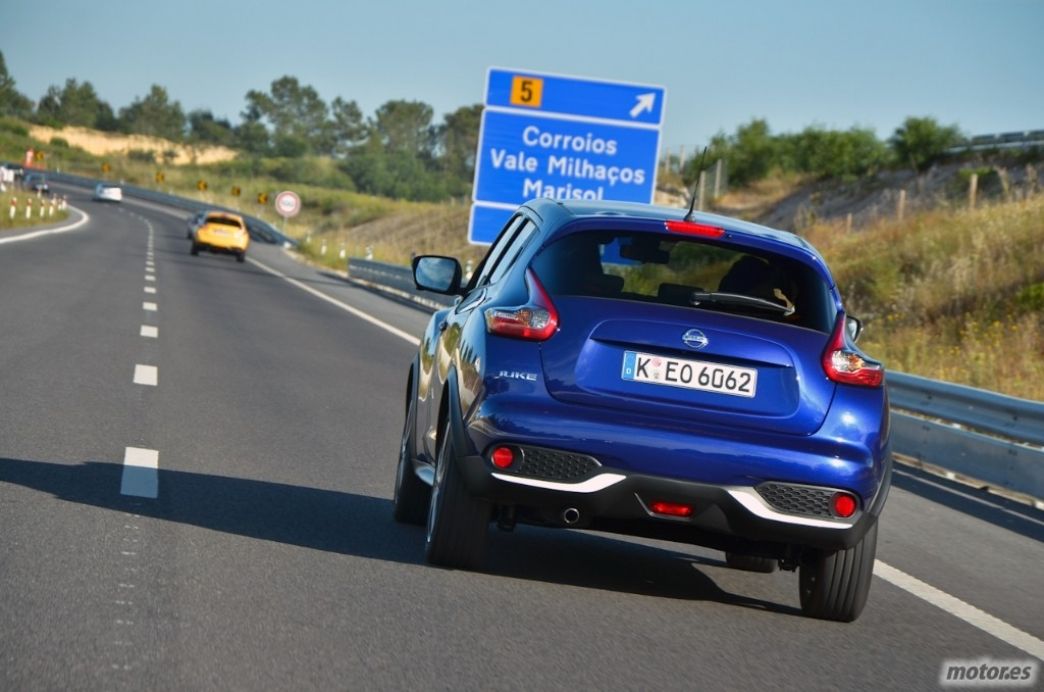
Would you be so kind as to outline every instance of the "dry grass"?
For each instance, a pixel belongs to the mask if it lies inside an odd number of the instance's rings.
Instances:
[[[237,154],[236,150],[219,146],[192,146],[180,144],[156,137],[103,132],[80,127],[66,127],[59,129],[38,125],[29,126],[29,136],[44,143],[50,143],[53,138],[62,138],[70,145],[84,150],[95,156],[125,155],[131,151],[149,151],[154,153],[157,161],[163,161],[166,152],[175,152],[171,162],[175,165],[199,164],[204,165],[233,160]]]
[[[755,219],[763,215],[784,199],[810,182],[810,177],[792,173],[790,174],[776,174],[745,187],[732,190],[713,201],[713,211],[727,215],[745,219]]]
[[[867,352],[884,360],[891,369],[967,384],[1030,399],[1044,400],[1044,195],[1025,201],[993,205],[973,210],[937,210],[916,216],[904,222],[884,222],[862,231],[847,233],[838,225],[816,224],[803,234],[825,254],[851,312],[863,318],[867,328],[861,345]]]
[[[0,233],[9,230],[53,223],[60,221],[68,217],[68,212],[59,210],[55,208],[52,215],[49,205],[50,201],[48,197],[39,197],[34,193],[28,193],[23,190],[11,190],[0,194]],[[31,219],[25,219],[26,198],[32,198]],[[15,215],[13,219],[9,216],[12,197],[17,199]],[[46,212],[43,217],[40,216],[41,202]]]

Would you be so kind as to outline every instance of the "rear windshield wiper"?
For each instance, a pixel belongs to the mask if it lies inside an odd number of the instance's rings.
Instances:
[[[694,291],[690,297],[690,301],[693,306],[698,306],[705,303],[719,305],[730,305],[774,311],[786,316],[794,314],[796,308],[792,305],[784,305],[769,300],[740,294],[717,292]]]

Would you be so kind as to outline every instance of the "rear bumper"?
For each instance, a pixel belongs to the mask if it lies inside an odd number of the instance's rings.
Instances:
[[[208,250],[212,252],[219,252],[232,253],[245,252],[249,246],[249,242],[238,241],[233,238],[225,238],[220,236],[208,235],[200,235],[196,237],[195,242],[201,249]]]
[[[516,400],[507,405],[486,399],[464,420],[454,415],[454,439],[468,441],[457,449],[458,463],[471,493],[499,504],[531,510],[538,520],[563,526],[562,512],[569,507],[579,510],[581,519],[575,526],[704,545],[720,549],[782,557],[794,554],[793,548],[840,549],[856,544],[877,520],[887,498],[891,477],[891,458],[887,437],[871,436],[859,442],[845,442],[830,419],[818,435],[784,440],[768,435],[739,434],[732,437],[705,435],[693,430],[655,429],[642,420],[613,421],[585,418],[573,406],[543,406],[533,412]],[[566,482],[515,475],[496,468],[483,456],[492,445],[513,443],[539,446],[592,456],[602,465],[583,476]],[[849,519],[785,513],[772,506],[754,488],[764,482],[805,485],[851,492],[859,497],[859,510]],[[682,518],[655,514],[648,508],[656,501],[691,505],[693,515]],[[847,420],[848,412],[841,410],[836,416]]]
[[[890,483],[890,470],[871,502],[849,519],[832,519],[783,513],[776,510],[751,486],[722,486],[602,469],[579,482],[565,483],[524,477],[496,471],[482,456],[458,457],[459,467],[471,492],[495,503],[532,510],[532,516],[548,524],[566,525],[561,515],[568,508],[578,509],[580,517],[575,528],[587,528],[697,544],[720,549],[784,557],[792,546],[832,550],[849,547],[857,543],[876,521],[884,505]],[[650,508],[655,501],[690,505],[694,511],[690,517],[671,517],[655,514]]]

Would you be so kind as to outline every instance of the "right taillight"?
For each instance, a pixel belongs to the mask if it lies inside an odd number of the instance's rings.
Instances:
[[[548,340],[558,328],[558,314],[547,293],[531,269],[526,272],[526,281],[529,292],[529,302],[525,305],[508,308],[489,308],[484,313],[488,333],[497,335],[527,340],[540,341]]]
[[[829,343],[822,357],[822,366],[827,377],[834,382],[869,387],[880,387],[884,378],[884,368],[882,364],[867,358],[848,345],[845,334],[845,317],[842,313],[838,319]]]

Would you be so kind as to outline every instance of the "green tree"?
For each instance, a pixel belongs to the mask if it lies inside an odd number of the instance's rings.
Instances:
[[[128,106],[120,109],[120,120],[124,129],[129,132],[161,137],[173,140],[181,140],[185,135],[186,119],[179,101],[170,101],[166,88],[154,83],[145,97],[136,99]]]
[[[434,130],[432,126],[433,111],[431,106],[420,101],[390,100],[379,107],[370,123],[370,138],[380,144],[389,152],[400,152],[424,158],[431,158],[434,142]]]
[[[870,129],[854,127],[846,131],[827,130],[817,126],[811,126],[796,135],[783,135],[779,137],[779,164],[782,169],[810,173],[819,177],[853,178],[865,175],[875,170],[887,160],[888,150]]]
[[[9,74],[2,51],[0,51],[0,115],[27,118],[32,114],[33,103],[26,96],[17,91],[15,79]]]
[[[79,84],[76,79],[69,78],[62,87],[51,85],[37,106],[37,118],[42,121],[54,124],[88,127],[96,127],[100,124],[110,125],[112,110],[110,106],[99,98],[92,84],[88,81]]]
[[[195,142],[223,145],[231,145],[236,137],[231,125],[227,119],[217,119],[210,110],[197,109],[188,114],[189,138]]]
[[[346,101],[337,96],[330,104],[330,121],[328,125],[329,148],[331,154],[342,155],[346,154],[366,136],[366,128],[361,111],[355,101]]]
[[[939,159],[946,150],[960,143],[963,138],[960,131],[956,125],[942,126],[932,117],[911,117],[906,119],[901,127],[897,128],[890,141],[891,146],[898,160],[909,164],[916,172],[923,172]]]
[[[474,174],[475,159],[477,151],[478,137],[483,107],[481,103],[462,107],[451,113],[446,114],[442,125],[438,127],[437,136],[441,167],[444,171],[467,185],[471,184]]]
[[[342,165],[342,170],[350,176],[358,190],[372,194],[400,199],[435,201],[445,199],[448,195],[445,176],[431,169],[421,158],[406,151],[390,151],[380,145],[379,141],[373,140],[356,148]]]
[[[332,147],[328,119],[328,107],[313,87],[301,84],[296,77],[284,76],[271,82],[270,93],[251,89],[246,95],[247,107],[244,113],[245,118],[257,122],[267,121],[274,139],[282,141],[296,141],[305,143],[307,151],[314,153],[331,153]],[[245,117],[248,112],[252,118]]]

